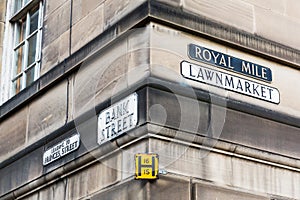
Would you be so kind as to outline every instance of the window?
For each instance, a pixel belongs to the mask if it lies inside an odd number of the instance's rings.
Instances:
[[[43,6],[41,1],[37,3],[32,0],[14,0],[14,12],[15,14],[11,21],[13,26],[14,37],[13,42],[12,70],[11,87],[11,96],[16,94],[29,85],[39,77],[40,68],[41,52],[42,25],[43,21]]]

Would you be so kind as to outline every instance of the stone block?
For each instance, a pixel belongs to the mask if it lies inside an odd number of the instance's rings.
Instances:
[[[130,35],[128,37],[128,51],[126,55],[128,60],[127,75],[126,77],[128,85],[131,85],[131,83],[135,83],[136,81],[141,79],[141,77],[148,77],[150,72],[149,68],[150,58],[150,48],[149,50],[150,42],[150,37],[149,26],[145,28],[140,28],[132,30]]]
[[[126,66],[126,58],[122,57],[126,52],[127,50],[127,40],[123,40],[111,45],[107,48],[105,52],[98,52],[96,53],[84,62],[82,64],[75,76],[73,84],[73,103],[74,119],[89,110],[94,109],[95,111],[95,106],[104,101],[107,100],[116,93],[114,92],[119,88],[115,88],[114,86],[119,78],[125,74]]]
[[[104,11],[104,7],[105,6],[101,5],[95,9],[75,24],[72,27],[72,39],[71,43],[72,49],[71,47],[72,54],[97,36],[101,33],[103,32],[104,22],[104,15],[103,17]]]
[[[0,15],[0,22],[4,22],[5,21],[6,11],[6,1],[8,0],[0,0],[0,12],[1,10]]]
[[[127,14],[134,10],[136,8],[144,2],[146,1],[144,0],[137,0],[133,1],[129,0],[107,0],[109,1],[105,1],[104,6],[105,7],[104,14],[105,29],[115,23]]]
[[[140,81],[144,80],[148,77],[150,76],[150,69],[149,65],[150,61],[150,52],[149,48],[144,48],[136,50],[127,53],[127,67],[125,76],[123,77],[123,81],[118,82],[121,83],[118,85],[121,85],[125,83],[128,88]]]
[[[290,2],[288,3],[284,0],[263,0],[265,1],[257,0],[243,0],[243,1],[256,6],[266,9],[270,11],[280,13],[278,14],[283,14],[285,10],[285,4],[290,4]],[[289,1],[291,0],[287,0]]]
[[[190,12],[207,17],[225,24],[227,24],[251,33],[254,31],[253,26],[254,15],[253,12],[253,5],[248,4],[241,0],[234,0],[236,1],[231,0],[227,1],[223,0],[224,1],[214,0],[183,0],[183,7],[186,11]]]
[[[300,6],[300,1],[296,0],[286,0],[285,3],[285,15],[288,16],[295,18],[296,21],[300,19],[300,14],[299,10]]]
[[[122,154],[122,170],[121,168],[122,176],[122,180],[125,180],[130,177],[134,177],[135,171],[135,154],[140,153],[144,153],[148,152],[147,141],[145,140],[138,143],[131,145],[128,147],[121,150]]]
[[[42,175],[43,166],[42,165],[42,154],[43,148],[41,147],[32,152],[28,153],[18,160],[12,163],[1,169],[0,170],[0,196],[8,192],[18,188],[26,184],[31,182],[36,179]]]
[[[76,24],[79,21],[85,17],[90,13],[99,7],[105,0],[74,0],[73,3],[72,23],[72,25]]]
[[[70,30],[68,30],[65,32],[56,39],[51,43],[43,48],[42,53],[43,53],[42,60],[41,75],[45,74],[48,71],[59,63],[64,61],[64,59],[68,57],[70,52],[69,50],[70,46]]]
[[[134,180],[130,180],[116,186],[102,192],[98,194],[93,195],[90,199],[93,200],[137,200],[143,200],[147,199],[147,195],[148,181],[142,181],[144,180],[138,181]]]
[[[20,148],[24,147],[24,145],[26,140],[27,122],[28,108],[26,107],[17,112],[17,114],[14,114],[9,117],[5,120],[0,123],[1,130],[0,132],[0,160],[4,160],[5,159],[1,159],[7,156],[13,151]]]
[[[170,172],[186,176],[190,176],[196,178],[207,180],[223,185],[225,185],[231,182],[232,172],[232,166],[230,157],[207,150],[179,144],[175,141],[173,141],[171,137],[170,140],[160,140],[151,138],[149,144],[149,149],[153,152],[159,154],[159,165],[161,169],[165,169]],[[213,147],[213,144],[210,144],[210,147]]]
[[[69,1],[71,0],[53,0],[51,1],[45,1],[45,18],[48,18],[49,14],[50,15],[58,9],[64,4]]]
[[[0,21],[0,46],[3,46],[4,33],[5,29],[5,23]],[[1,55],[2,57],[2,54]]]
[[[249,193],[237,191],[233,189],[222,188],[210,185],[206,185],[198,183],[195,183],[194,186],[193,191],[194,189],[194,195],[193,199],[198,200],[214,200],[218,199],[227,200],[241,200],[239,199],[248,200],[268,200],[269,198],[263,196],[251,194]]]
[[[267,194],[271,194],[275,196],[280,196],[293,199],[297,199],[300,195],[299,186],[300,188],[300,177],[299,173],[285,168],[281,168],[250,161],[238,158],[232,158],[232,186],[244,189],[250,191]]]
[[[224,140],[229,141],[254,148],[264,150],[270,152],[275,152],[282,155],[292,156],[300,159],[299,154],[300,150],[299,146],[296,142],[300,139],[299,132],[299,128],[294,127],[283,124],[258,117],[252,115],[231,110],[228,109],[226,112],[226,117],[224,125],[222,129],[222,133],[220,137]],[[263,129],[260,127],[269,127]],[[281,134],[284,132],[286,134]]]
[[[145,27],[147,28],[137,28],[130,30],[130,31],[128,35],[128,51],[130,52],[140,50],[140,49],[149,48],[150,44],[150,26]]]
[[[63,179],[39,191],[39,200],[47,199],[48,200],[66,200],[67,195],[68,191],[67,180],[65,179]]]
[[[92,194],[99,191],[105,187],[114,183],[118,182],[121,178],[121,174],[119,170],[117,170],[121,167],[122,159],[121,154],[115,154],[113,156],[100,161],[84,169],[68,178],[68,186],[69,188],[68,199],[79,199]]]
[[[150,190],[149,199],[152,200],[158,200],[156,199],[163,200],[178,199],[187,200],[191,199],[191,188],[190,181],[188,178],[184,179],[176,178],[178,177],[165,176],[161,176],[158,180],[154,182],[150,182]]]
[[[32,102],[29,106],[29,112],[28,133],[28,141],[31,142],[41,138],[61,127],[65,124],[66,120],[67,108],[67,81],[63,81],[62,83],[53,88],[49,89],[46,93],[42,95],[36,100]]]
[[[47,46],[68,30],[70,29],[70,17],[71,5],[71,1],[67,1],[59,7],[53,12],[46,17],[45,17],[44,21],[43,32],[43,47]]]
[[[256,34],[263,37],[276,42],[298,49],[300,48],[300,41],[298,37],[300,33],[300,24],[299,22],[288,17],[286,17],[280,14],[272,12],[269,10],[263,8],[257,7],[255,7],[255,16]]]
[[[148,115],[148,121],[154,124],[162,126],[175,128],[176,130],[185,131],[189,132],[202,134],[206,135],[208,130],[209,112],[208,103],[199,102],[196,98],[196,96],[193,97],[196,99],[184,97],[180,95],[176,94],[176,90],[175,87],[162,85],[162,87],[165,87],[169,92],[151,88],[149,90],[148,109],[147,107]]]

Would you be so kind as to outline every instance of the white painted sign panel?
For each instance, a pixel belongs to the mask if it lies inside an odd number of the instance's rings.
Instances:
[[[181,64],[181,73],[183,77],[188,79],[226,89],[227,90],[236,92],[242,94],[257,98],[262,100],[277,104],[281,103],[280,102],[280,96],[279,91],[275,88],[246,79],[226,73],[215,70],[198,65],[190,63],[184,60]]]
[[[138,120],[138,97],[137,93],[135,93],[112,105],[108,108],[104,110],[99,114],[98,119],[98,144],[100,145],[117,137],[136,127]]]
[[[43,164],[44,166],[49,164],[68,154],[78,149],[80,144],[80,135],[78,134],[76,134],[72,136],[53,146],[43,153]]]

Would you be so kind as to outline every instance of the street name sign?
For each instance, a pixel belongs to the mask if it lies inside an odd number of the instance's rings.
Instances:
[[[70,137],[54,145],[44,152],[43,157],[43,164],[44,166],[49,164],[72,152],[78,149],[80,144],[80,136],[79,134],[75,134]]]
[[[256,82],[236,76],[230,74],[215,70],[202,66],[190,63],[186,61],[181,61],[181,73],[184,78],[199,82],[204,83],[211,85],[231,91],[246,95],[266,101],[277,104],[281,103],[280,102],[280,96],[279,92],[276,88],[272,87]]]
[[[99,146],[106,142],[110,141],[119,136],[131,130],[136,127],[138,120],[138,97],[137,93],[134,93],[122,100],[112,105],[101,112],[98,117],[98,136],[97,138]]]

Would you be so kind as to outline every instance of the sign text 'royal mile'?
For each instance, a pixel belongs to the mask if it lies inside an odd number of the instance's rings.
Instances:
[[[212,50],[208,48],[193,44],[189,44],[188,47],[188,54],[190,58],[194,60],[211,64],[215,66],[236,72],[250,77],[258,79],[263,81],[270,82],[272,81],[272,72],[270,68],[263,66],[247,61],[216,51]]]

